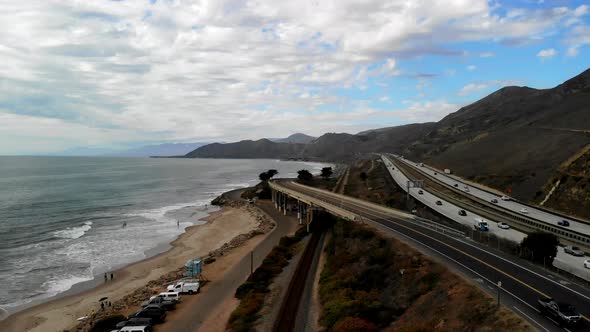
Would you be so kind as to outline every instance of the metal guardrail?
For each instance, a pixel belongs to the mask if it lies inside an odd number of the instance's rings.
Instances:
[[[559,228],[545,222],[530,218],[523,217],[508,209],[494,205],[491,203],[476,197],[468,197],[460,190],[440,181],[418,169],[415,170],[433,181],[450,189],[454,192],[469,199],[487,207],[487,208],[478,207],[470,203],[454,198],[439,191],[436,191],[437,195],[454,204],[476,212],[481,215],[492,220],[507,222],[514,225],[515,224],[524,229],[532,231],[543,231],[550,232],[566,242],[582,246],[586,249],[590,249],[590,236],[575,231]],[[408,174],[396,163],[392,161],[405,176],[409,178]],[[494,212],[502,208],[502,212]],[[408,165],[403,165],[406,167],[412,167]]]
[[[331,196],[335,198],[348,201],[365,207],[366,208],[376,210],[380,213],[399,218],[404,218],[404,220],[441,233],[455,236],[464,237],[465,233],[461,231],[435,222],[427,219],[416,217],[416,216],[368,202],[354,198],[315,188],[294,183],[307,189],[316,191],[322,194]],[[339,216],[344,216],[344,211],[353,216],[344,219],[356,221],[361,221],[367,219],[356,213],[351,212],[319,198],[300,193],[282,186],[281,185],[271,181],[270,185],[272,189],[283,192],[295,198],[301,197],[305,198],[302,201],[322,207],[331,212]]]

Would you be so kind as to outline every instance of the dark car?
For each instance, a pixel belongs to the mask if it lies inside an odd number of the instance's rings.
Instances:
[[[130,316],[129,315],[129,319],[134,318],[151,318],[153,323],[160,323],[164,321],[167,315],[164,309],[157,305],[149,305],[135,313]]]
[[[562,220],[558,222],[558,225],[566,227],[570,226],[570,223],[566,220]]]
[[[496,199],[492,199],[491,202],[495,204],[499,203],[498,202],[498,200]]]
[[[152,326],[152,318],[144,318],[132,317],[125,321],[120,322],[116,324],[116,329],[120,329],[126,326]]]
[[[458,184],[456,183],[455,182],[454,187],[458,187]]]
[[[436,203],[436,205],[440,205],[438,206],[442,205],[442,202],[439,200],[437,200]]]
[[[419,189],[418,194],[422,195],[424,193],[422,192],[424,191],[420,190]]]
[[[459,210],[458,214],[462,216],[466,216],[467,214],[465,210]]]

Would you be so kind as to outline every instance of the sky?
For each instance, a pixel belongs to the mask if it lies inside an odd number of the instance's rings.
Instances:
[[[230,1],[141,0],[117,1],[101,0],[0,0],[0,155],[48,154],[79,147],[121,149],[140,145],[173,142],[225,142],[266,137],[285,137],[297,131],[316,136],[329,132],[356,133],[363,130],[419,122],[436,121],[506,85],[550,88],[588,69],[590,56],[590,5],[589,1],[545,0],[488,1],[484,0],[366,0]]]

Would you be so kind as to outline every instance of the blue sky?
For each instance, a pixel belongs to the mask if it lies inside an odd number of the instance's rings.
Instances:
[[[0,154],[46,154],[77,147],[119,149],[146,144],[167,142],[224,141],[286,136],[298,131],[317,136],[327,132],[358,132],[366,129],[437,120],[508,84],[548,89],[588,69],[590,54],[590,6],[584,1],[488,1],[484,0],[298,1],[181,1],[33,0],[0,4]]]

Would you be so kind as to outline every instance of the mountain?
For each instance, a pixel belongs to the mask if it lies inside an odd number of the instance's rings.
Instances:
[[[114,154],[118,156],[137,157],[164,156],[183,156],[192,151],[209,143],[203,143],[198,142],[194,143],[167,143],[155,145],[149,145],[127,150],[120,152]]]
[[[456,174],[501,190],[511,189],[515,197],[523,200],[540,202],[559,179],[565,180],[556,190],[565,192],[563,196],[575,201],[563,201],[556,195],[547,200],[546,205],[554,207],[581,205],[572,212],[590,217],[590,173],[580,170],[590,168],[590,158],[590,69],[579,75],[551,89],[540,89],[513,86],[505,87],[447,116],[438,122],[415,124],[364,131],[357,134],[327,133],[306,144],[277,143],[268,140],[246,141],[229,144],[207,145],[192,152],[186,156],[222,158],[299,158],[340,162],[345,162],[371,152],[387,152],[398,153],[433,165],[440,168],[450,168]]]
[[[297,143],[306,144],[316,139],[316,137],[311,136],[301,133],[296,133],[291,135],[286,138],[275,138],[269,139],[270,141],[278,143]]]

